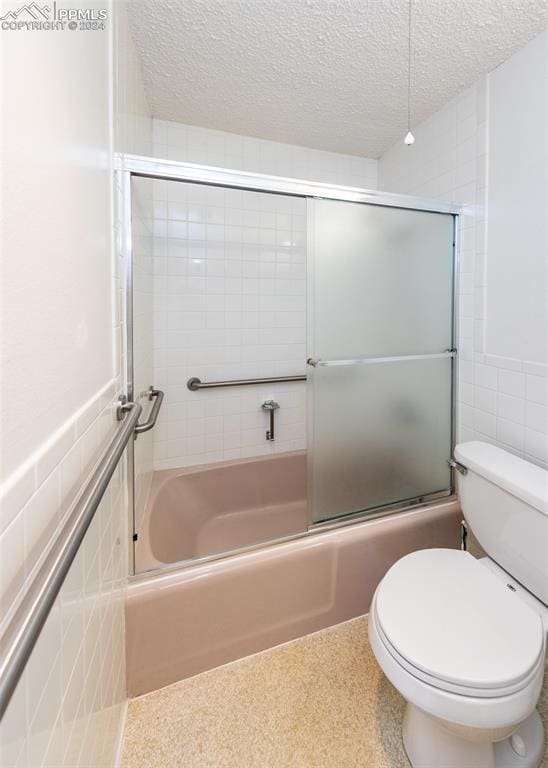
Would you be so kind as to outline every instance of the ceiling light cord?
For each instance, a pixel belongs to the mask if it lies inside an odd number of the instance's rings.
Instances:
[[[412,0],[408,0],[408,67],[407,100],[407,126],[408,130],[404,140],[404,142],[407,146],[414,144],[415,139],[411,129],[411,63],[412,35]]]

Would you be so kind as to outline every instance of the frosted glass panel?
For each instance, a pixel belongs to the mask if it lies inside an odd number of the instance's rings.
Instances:
[[[451,484],[447,460],[451,454],[451,358],[319,368],[312,371],[309,377],[312,398],[310,420],[312,443],[311,481],[310,485],[312,518],[316,522],[449,489]]]
[[[326,200],[308,200],[311,249],[309,253],[309,357],[319,361],[368,360],[364,363],[308,368],[309,421],[310,520],[317,522],[447,491],[451,486],[451,475],[447,462],[451,455],[452,403],[452,358],[436,356],[453,347],[453,215]],[[371,358],[402,358],[412,359],[387,362],[371,362]]]
[[[325,200],[309,201],[312,247],[310,271],[311,318],[310,356],[326,359],[400,355],[441,352],[451,346],[452,330],[453,219],[452,215]]]

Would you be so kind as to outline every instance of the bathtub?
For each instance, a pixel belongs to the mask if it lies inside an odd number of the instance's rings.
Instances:
[[[128,696],[134,697],[212,668],[368,612],[375,588],[390,566],[403,555],[422,548],[441,547],[459,548],[461,509],[455,500],[438,503],[325,531],[306,534],[292,541],[275,543],[251,551],[156,574],[134,577],[126,592],[126,647]]]
[[[174,563],[282,538],[307,530],[306,486],[307,478],[306,451],[294,451],[256,458],[225,462],[195,467],[154,472],[149,498],[137,542],[135,560],[136,572],[142,572]]]

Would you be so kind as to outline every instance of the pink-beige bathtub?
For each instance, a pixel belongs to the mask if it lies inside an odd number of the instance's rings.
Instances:
[[[265,541],[264,547],[177,569],[136,576],[128,588],[126,605],[127,679],[129,696],[137,696],[214,667],[368,612],[374,589],[390,566],[403,555],[415,550],[434,547],[459,547],[461,511],[457,501],[450,500],[318,532],[306,533],[306,460],[304,451],[195,469],[156,472],[136,552],[138,569],[153,568]],[[302,532],[303,536],[290,541],[267,544],[271,540]]]
[[[158,471],[154,473],[150,494],[136,547],[135,564],[138,573],[170,564],[282,538],[307,530],[306,484],[307,480],[306,451],[295,451],[266,456],[194,467]]]

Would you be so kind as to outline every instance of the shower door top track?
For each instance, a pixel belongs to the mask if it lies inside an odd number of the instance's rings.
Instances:
[[[367,189],[308,181],[284,177],[232,170],[210,166],[124,154],[117,154],[115,158],[115,170],[128,173],[133,176],[163,180],[168,180],[235,188],[251,191],[273,193],[299,197],[320,198],[425,211],[436,213],[461,214],[465,213],[469,207],[461,204],[419,197]]]

